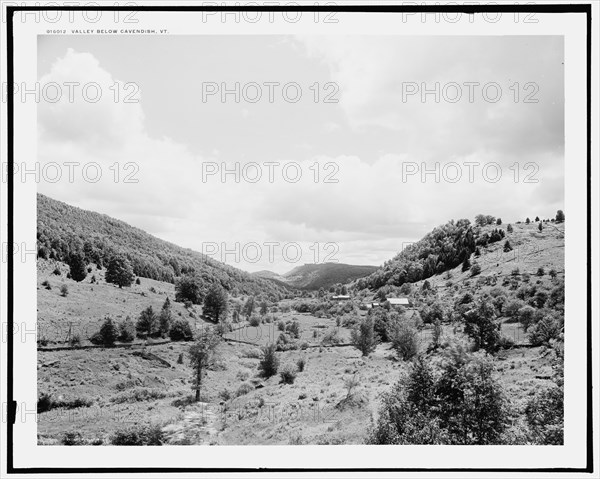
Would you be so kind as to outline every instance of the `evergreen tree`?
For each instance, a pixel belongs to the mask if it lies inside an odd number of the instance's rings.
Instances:
[[[507,241],[506,239],[503,249],[504,252],[509,252],[513,250],[513,249],[508,239]]]
[[[563,211],[562,210],[558,210],[556,214],[555,220],[557,223],[561,223],[565,221],[565,216]]]
[[[204,300],[203,313],[204,316],[212,321],[217,323],[221,319],[225,318],[228,307],[227,298],[227,293],[224,288],[217,284],[214,284],[209,290]]]
[[[507,231],[508,233],[512,233],[513,232],[513,228],[511,224],[508,224],[507,227]]]
[[[87,275],[86,264],[85,259],[82,253],[79,252],[70,254],[68,258],[68,262],[70,269],[71,280],[72,279],[78,282],[83,281]]]
[[[246,302],[243,307],[243,313],[246,317],[249,321],[249,319],[254,311],[255,305],[255,300],[253,296],[249,296]]]
[[[157,329],[157,318],[153,310],[152,306],[148,306],[140,315],[136,324],[136,329],[139,337],[145,337],[153,336]]]
[[[167,297],[164,302],[159,316],[159,326],[160,332],[163,337],[168,334],[171,326],[172,321],[172,317],[171,304],[169,298]]]
[[[112,346],[118,337],[118,333],[117,329],[115,325],[110,317],[106,317],[106,318],[100,329],[100,336],[102,343],[107,346]]]
[[[465,258],[462,264],[462,270],[463,272],[467,271],[471,268],[471,264],[468,257],[465,257]]]

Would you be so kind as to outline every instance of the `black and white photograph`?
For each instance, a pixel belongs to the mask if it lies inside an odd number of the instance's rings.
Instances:
[[[3,270],[3,399],[9,473],[28,473],[111,472],[208,472],[285,472],[371,471],[450,471],[578,473],[571,477],[593,477],[597,461],[597,364],[597,253],[598,174],[597,73],[597,19],[589,23],[592,7],[583,2],[548,10],[434,9],[436,5],[374,11],[298,2],[303,8],[204,4],[164,10],[99,2],[108,9],[6,10],[10,16],[8,62],[3,61],[3,108],[10,123],[2,132]]]

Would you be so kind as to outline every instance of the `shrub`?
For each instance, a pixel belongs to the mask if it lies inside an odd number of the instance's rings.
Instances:
[[[286,330],[293,338],[298,339],[300,336],[300,330],[298,321],[294,321],[287,325],[286,326]]]
[[[135,338],[135,327],[131,319],[128,315],[124,321],[119,324],[119,333],[118,340],[121,342],[132,342]]]
[[[244,382],[238,388],[235,394],[237,398],[238,397],[245,395],[254,390],[254,388],[250,383]]]
[[[80,445],[84,445],[85,442],[80,432],[76,431],[65,432],[61,439],[61,444],[67,446]]]
[[[167,393],[161,389],[138,387],[112,397],[110,401],[115,404],[130,403],[160,399],[167,397]]]
[[[529,340],[531,344],[535,345],[550,344],[551,340],[556,340],[560,338],[563,329],[562,318],[549,314],[545,316],[532,327],[529,332]]]
[[[296,378],[297,374],[297,370],[295,365],[288,363],[284,364],[280,371],[281,381],[285,384],[293,384]]]
[[[56,275],[60,276],[62,274],[60,269],[57,267],[55,267],[54,271],[53,269],[53,274]]]
[[[418,345],[417,330],[406,322],[400,322],[392,326],[388,334],[392,342],[392,346],[395,350],[399,358],[406,361],[413,358],[418,353]]]
[[[94,344],[100,344],[106,346],[110,346],[114,344],[118,337],[118,332],[116,327],[110,317],[106,317],[99,331],[90,338],[90,341]]]
[[[92,284],[96,283],[97,279],[96,281],[96,276],[94,275],[92,275],[90,282]]]
[[[79,346],[81,343],[81,337],[79,334],[75,334],[73,335],[72,335],[69,341],[69,345],[72,347]]]
[[[268,378],[276,374],[279,366],[279,359],[276,352],[276,347],[273,343],[262,348],[263,356],[259,363],[259,370],[264,377]]]
[[[189,341],[193,339],[193,334],[192,329],[188,321],[184,319],[176,319],[172,324],[169,332],[169,336],[172,341]]]
[[[41,413],[51,410],[53,407],[53,400],[50,394],[44,393],[42,393],[38,398],[37,406],[37,410],[38,414]]]
[[[338,344],[341,342],[341,338],[339,337],[339,333],[338,329],[335,329],[328,331],[324,336],[321,342],[323,345],[332,344]]]
[[[61,296],[66,297],[68,294],[69,293],[67,285],[63,284],[60,289]]]
[[[366,317],[361,321],[360,325],[352,330],[351,335],[352,342],[357,349],[361,351],[362,356],[368,357],[370,353],[375,350],[379,339],[374,330],[374,325],[372,317]]]
[[[454,444],[469,445],[498,444],[509,423],[505,398],[500,384],[494,377],[494,364],[488,357],[480,353],[468,355],[462,347],[452,347],[442,355],[441,362],[421,357],[414,362],[408,374],[399,381],[390,392],[384,395],[377,422],[371,430],[367,442],[371,444]]]
[[[140,279],[141,278],[137,277],[135,283],[136,285],[140,285],[141,283]]]
[[[283,321],[279,321],[277,325],[279,331],[285,331],[285,323]]]
[[[183,353],[180,353],[177,360],[177,364],[183,364]]]
[[[544,276],[545,272],[544,268],[543,267],[539,267],[537,270],[536,275],[539,276]]]
[[[475,276],[481,273],[481,266],[477,263],[473,263],[473,264],[470,269],[470,272],[471,276]]]
[[[305,368],[306,364],[306,359],[304,358],[299,358],[296,363],[298,372],[303,372]]]
[[[509,241],[510,240],[506,240],[504,244],[503,251],[504,253],[509,252],[513,250],[513,249]],[[509,231],[510,232],[513,230]]]
[[[116,445],[133,445],[137,446],[146,445],[162,445],[165,439],[164,434],[158,425],[139,425],[120,430],[113,434],[110,439],[111,444]]]
[[[249,325],[253,327],[257,327],[260,326],[261,322],[261,318],[259,316],[253,315],[255,316],[251,316],[249,320]]]
[[[52,289],[50,284],[48,280],[46,280],[42,282],[42,286],[46,287],[45,288],[45,289],[50,290]]]

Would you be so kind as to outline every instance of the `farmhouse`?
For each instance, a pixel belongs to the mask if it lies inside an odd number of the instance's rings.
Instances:
[[[411,305],[409,299],[407,298],[404,297],[400,298],[387,298],[387,300],[392,307],[403,306],[403,307],[407,307]]]
[[[337,301],[343,301],[351,299],[349,295],[335,295],[330,299]]]

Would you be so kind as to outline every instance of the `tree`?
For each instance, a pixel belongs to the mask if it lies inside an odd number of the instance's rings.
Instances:
[[[160,332],[163,337],[169,333],[171,325],[172,320],[172,316],[171,305],[169,298],[167,297],[164,302],[159,315],[159,328]]]
[[[341,294],[343,295],[347,295],[348,293],[347,287],[346,285],[342,285],[341,290]]]
[[[540,220],[540,219],[537,215],[535,218],[535,222],[539,222]]]
[[[70,269],[71,280],[72,279],[78,282],[83,281],[87,275],[86,263],[83,254],[79,252],[70,254],[68,258],[68,262]]]
[[[400,322],[396,322],[391,328],[388,334],[392,343],[392,346],[396,351],[399,358],[405,361],[413,358],[418,353],[418,345],[417,332],[416,328],[405,321]]]
[[[462,264],[462,270],[463,272],[467,271],[471,268],[471,264],[468,257],[465,257],[465,258]]]
[[[510,240],[506,240],[504,244],[503,250],[505,253],[508,252],[512,251],[513,249],[509,241]]]
[[[496,225],[502,225],[502,221],[501,218],[497,218],[496,223]]]
[[[368,357],[370,353],[374,351],[377,345],[379,339],[374,331],[373,317],[367,317],[363,319],[359,325],[352,330],[351,337],[354,346],[362,352],[362,356]]]
[[[68,289],[67,285],[63,284],[60,289],[61,295],[61,296],[66,297],[68,294]]]
[[[195,390],[195,399],[197,403],[200,399],[200,394],[202,382],[202,378],[208,368],[212,367],[215,363],[217,358],[216,353],[221,340],[219,336],[211,329],[205,327],[200,334],[194,344],[191,345],[188,351],[190,362],[194,372],[192,388]]]
[[[253,296],[250,296],[246,301],[243,307],[243,313],[246,317],[248,321],[250,317],[251,317],[255,307],[255,300]]]
[[[529,217],[527,217],[525,222],[526,224],[530,224],[531,220],[530,221]]]
[[[268,378],[276,374],[279,366],[279,359],[276,352],[276,344],[270,344],[262,348],[262,357],[259,363],[259,369],[263,377]]]
[[[127,316],[124,321],[119,324],[119,333],[118,340],[122,342],[132,342],[135,338],[135,327],[130,317],[131,316]]]
[[[184,319],[178,319],[173,322],[169,331],[169,336],[172,341],[189,341],[193,339],[193,334],[192,329],[188,321]]]
[[[268,310],[268,306],[267,302],[263,300],[263,301],[260,302],[260,308],[259,312],[261,316],[265,316],[267,314]]]
[[[117,339],[118,335],[117,329],[115,325],[110,317],[106,317],[106,318],[101,327],[99,333],[99,335],[103,345],[112,346]]]
[[[538,229],[541,233],[543,229],[543,227],[542,222],[541,221],[538,225]]]
[[[203,300],[203,283],[201,278],[194,274],[187,274],[179,279],[176,283],[176,301],[181,302],[189,301],[193,304],[201,304]]]
[[[216,323],[221,319],[225,317],[228,310],[227,293],[223,287],[218,284],[214,284],[209,290],[204,300],[203,315],[207,318]]]
[[[474,262],[470,269],[471,276],[475,276],[481,273],[481,267],[478,263]]]
[[[441,360],[424,357],[416,358],[407,375],[403,376],[389,393],[384,394],[376,425],[371,429],[367,442],[373,444],[499,444],[502,432],[508,427],[508,412],[506,399],[499,382],[494,376],[494,365],[488,356],[480,353],[470,354],[457,344],[442,352]]]
[[[555,218],[556,223],[561,223],[565,221],[565,216],[563,211],[562,210],[558,210]]]
[[[110,259],[105,276],[106,282],[118,285],[120,289],[124,286],[128,287],[132,284],[135,278],[131,264],[125,256],[121,255],[115,255]]]
[[[488,352],[493,352],[497,350],[500,337],[500,325],[496,318],[496,312],[493,305],[484,299],[480,299],[475,307],[462,314],[465,325],[465,333],[471,337],[474,341],[475,350],[482,349]]]
[[[148,306],[145,310],[142,311],[136,324],[137,333],[139,337],[149,336],[153,336],[157,329],[157,318],[153,310],[152,306]]]
[[[512,233],[513,231],[513,226],[510,224],[508,224],[507,227],[507,233]]]

